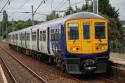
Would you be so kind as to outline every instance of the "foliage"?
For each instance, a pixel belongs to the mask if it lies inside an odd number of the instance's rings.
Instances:
[[[110,42],[110,48],[112,52],[114,52],[125,53],[125,49],[124,51],[125,47],[124,48],[125,44],[123,43],[124,42],[116,39]]]
[[[109,2],[109,0],[99,0],[99,12],[100,12],[105,15],[109,16],[111,18],[118,18],[119,14],[117,9],[117,12],[116,9],[114,7],[113,8]]]
[[[20,20],[18,21],[14,21],[14,22],[13,25],[14,23],[13,28],[15,30],[17,30],[29,27],[30,26],[32,26],[32,22],[31,19],[29,19],[25,21]],[[34,21],[35,24],[41,23],[38,21]]]
[[[15,21],[14,24],[14,30],[22,29],[22,28],[26,27],[26,23],[25,22],[20,20],[21,21]]]
[[[80,7],[79,9],[76,5],[75,8],[74,13],[81,12],[82,11]]]
[[[48,15],[47,16],[47,20],[46,18],[47,21],[52,20],[60,17],[59,16],[55,11],[53,11]]]
[[[93,10],[92,5],[93,4],[90,5],[87,0],[86,0],[86,4],[83,4],[82,8],[78,8],[76,5],[74,10],[71,6],[70,6],[65,13],[65,15],[68,15],[79,12],[84,11],[92,12],[92,8]]]
[[[112,40],[119,39],[121,39],[123,32],[123,30],[122,30],[120,21],[118,17],[119,17],[119,14],[118,9],[117,11],[114,7],[113,8],[109,2],[109,0],[99,0],[99,11],[101,14],[106,16],[107,18],[108,19],[109,19],[111,25],[113,25],[109,27],[111,28],[110,31],[112,35],[110,36],[112,36]]]
[[[72,7],[70,6],[65,13],[65,17],[67,15],[73,14],[71,13],[74,13],[74,11]]]
[[[87,0],[85,5],[83,5],[81,10],[84,11],[92,12],[93,10],[92,6],[93,8],[92,3],[90,6]]]
[[[3,18],[2,23],[1,32],[2,34],[1,35],[5,38],[7,34],[6,35],[6,31],[8,26],[8,16],[5,10],[3,12]]]

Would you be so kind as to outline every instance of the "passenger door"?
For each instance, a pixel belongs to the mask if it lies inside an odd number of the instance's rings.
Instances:
[[[78,54],[82,52],[82,48],[81,43],[82,45],[81,40],[81,35],[80,37],[81,32],[80,25],[80,20],[70,20],[66,22],[66,41],[67,49],[69,53],[73,53]]]
[[[106,20],[93,20],[94,34],[94,39],[93,43],[94,49],[93,47],[94,53],[98,53],[103,52],[108,50],[108,35],[106,34],[108,34],[107,30],[108,32],[107,28],[107,24]]]
[[[82,41],[82,53],[85,54],[89,54],[93,53],[93,34],[92,21],[91,19],[85,19],[81,20],[81,27],[82,31],[81,29],[82,33],[81,36],[82,34],[82,39],[81,37]]]

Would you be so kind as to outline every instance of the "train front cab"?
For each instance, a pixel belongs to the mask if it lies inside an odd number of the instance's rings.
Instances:
[[[68,56],[71,58],[67,58],[66,63],[67,63],[66,67],[68,72],[71,73],[75,74],[79,74],[87,72],[100,73],[106,72],[107,64],[109,56],[108,41],[108,33],[107,24],[107,20],[103,19],[78,19],[74,20],[68,20],[66,23],[66,45]]]

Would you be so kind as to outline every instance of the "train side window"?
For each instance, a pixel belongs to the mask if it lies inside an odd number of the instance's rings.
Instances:
[[[13,35],[13,41],[14,39],[14,33]]]
[[[30,40],[30,34],[29,32],[28,40]]]
[[[20,40],[22,40],[22,37],[20,32]]]
[[[32,41],[34,41],[34,32],[32,32]]]
[[[26,40],[30,40],[30,33],[26,33]]]
[[[28,33],[28,38],[26,39],[30,40],[30,33]]]
[[[54,29],[52,29],[51,32],[51,41],[54,41]]]
[[[90,39],[90,24],[83,24],[83,38],[86,39]]]
[[[13,34],[12,36],[12,41],[13,39]]]
[[[24,40],[24,34],[22,34],[22,40]]]
[[[54,33],[54,29],[51,29],[51,33]]]
[[[59,41],[59,29],[56,29],[55,36],[55,41]]]
[[[14,34],[14,40],[16,40],[16,34]]]
[[[34,41],[36,41],[36,32],[34,32]]]
[[[18,39],[18,33],[17,35],[17,41]]]
[[[16,34],[16,40],[18,40],[18,34]]]
[[[14,34],[13,36],[13,41],[14,39]]]
[[[40,31],[40,41],[42,41],[42,31]]]
[[[23,34],[21,32],[21,40],[23,40]]]
[[[26,39],[24,38],[24,34],[22,34],[22,40]]]
[[[26,40],[28,40],[28,33],[26,33]]]
[[[21,32],[21,40],[23,40],[23,34]]]
[[[46,31],[43,31],[43,41],[46,41]]]
[[[78,24],[76,23],[72,24],[68,24],[68,39],[71,40],[75,40],[79,39],[79,35]]]
[[[14,38],[16,41],[16,35],[15,33]]]
[[[32,41],[36,41],[36,32],[32,32]]]

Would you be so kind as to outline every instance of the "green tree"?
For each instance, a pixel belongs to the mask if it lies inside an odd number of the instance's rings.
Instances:
[[[18,20],[20,21],[15,21],[14,24],[14,30],[18,30],[21,29],[26,28],[26,23],[24,21]]]
[[[6,38],[7,37],[7,33],[8,21],[8,16],[5,10],[4,9],[3,14],[2,26],[1,30],[2,28],[1,32],[3,37]]]
[[[92,6],[93,8],[92,3],[90,5],[89,2],[90,1],[92,0],[86,0],[86,4],[83,4],[82,9],[80,10],[85,11],[92,12],[93,10],[93,9]]]
[[[99,12],[101,12],[101,13],[106,15],[110,17],[111,18],[118,18],[119,15],[118,10],[117,11],[114,7],[113,8],[109,2],[109,0],[99,0]]]
[[[79,9],[76,5],[75,8],[74,13],[81,12],[82,11],[80,7]]]
[[[53,11],[48,15],[47,16],[47,20],[46,18],[47,21],[52,20],[60,17],[59,16],[55,11]]]
[[[112,35],[113,37],[112,37],[112,39],[121,39],[123,33],[123,31],[121,27],[121,24],[119,19],[118,16],[119,17],[119,13],[118,10],[116,10],[115,8],[111,6],[111,4],[109,3],[109,0],[99,0],[99,11],[101,15],[103,15],[108,18],[107,19],[109,19],[110,20],[110,24],[111,24],[116,26],[113,27],[114,30],[113,30],[114,32],[111,31],[112,33],[111,34],[113,33],[113,35]],[[113,36],[113,35],[116,35],[116,36]],[[116,30],[117,30],[117,31]],[[114,37],[114,38],[113,38]]]
[[[29,19],[27,20],[26,20],[25,24],[26,22],[26,26],[32,26],[32,21],[33,20]]]
[[[73,8],[70,6],[65,13],[65,16],[68,15],[75,13],[74,12]]]
[[[29,20],[23,21],[21,20],[12,22],[10,23],[14,23],[12,25],[14,26],[12,26],[15,32],[16,29],[17,30],[18,30],[29,27],[30,26],[32,26],[32,22],[31,19],[27,19]],[[36,21],[35,19],[34,23],[36,24],[40,23],[40,21]]]

